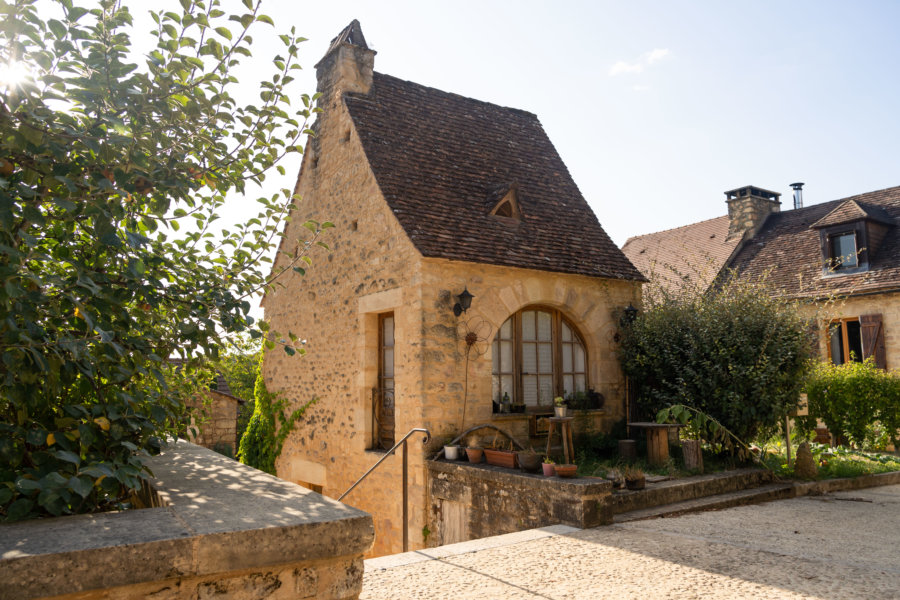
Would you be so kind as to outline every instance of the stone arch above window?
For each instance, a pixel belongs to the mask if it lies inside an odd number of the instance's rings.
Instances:
[[[542,306],[528,306],[511,315],[500,327],[492,343],[492,398],[497,403],[507,394],[513,403],[524,404],[528,407],[551,406],[554,397],[579,392],[585,392],[588,388],[587,355],[583,337],[576,327],[558,310]]]

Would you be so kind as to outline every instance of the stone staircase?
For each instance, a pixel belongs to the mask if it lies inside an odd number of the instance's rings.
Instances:
[[[650,477],[645,489],[638,491],[621,490],[614,492],[609,501],[613,515],[613,523],[620,523],[645,519],[674,516],[686,513],[720,509],[793,497],[793,484],[773,482],[771,472],[761,469],[740,469],[695,477],[654,482]]]

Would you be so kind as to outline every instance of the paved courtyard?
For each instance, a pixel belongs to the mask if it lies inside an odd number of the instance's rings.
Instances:
[[[361,598],[493,599],[508,598],[571,599],[630,598],[874,598],[881,599],[900,598],[900,484],[769,503],[671,518],[634,522],[588,530],[555,527],[367,561]]]

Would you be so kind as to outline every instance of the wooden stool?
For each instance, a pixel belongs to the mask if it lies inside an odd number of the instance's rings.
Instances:
[[[548,439],[546,451],[548,457],[550,454],[551,444],[556,424],[560,424],[560,434],[562,441],[566,464],[573,464],[574,456],[574,445],[572,439],[571,423],[575,417],[549,417]]]

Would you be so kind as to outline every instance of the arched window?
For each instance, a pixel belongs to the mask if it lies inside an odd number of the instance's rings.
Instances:
[[[564,318],[558,310],[532,307],[519,311],[508,318],[499,329],[493,341],[492,396],[497,403],[506,393],[513,402],[523,403],[527,406],[551,406],[554,397],[576,392],[584,392],[588,387],[585,349],[583,341],[576,328]]]

